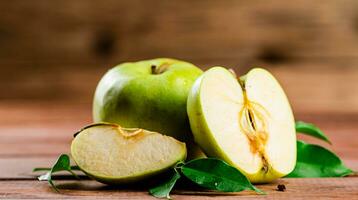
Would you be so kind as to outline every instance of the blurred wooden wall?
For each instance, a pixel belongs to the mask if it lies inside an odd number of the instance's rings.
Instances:
[[[221,65],[235,69],[239,73],[243,73],[253,66],[261,66],[269,69],[276,75],[286,90],[296,112],[328,115],[334,113],[340,113],[356,115],[358,111],[358,0],[296,0],[286,1],[246,0],[224,0],[167,1],[109,0],[98,1],[80,0],[1,0],[0,5],[0,91],[0,108],[15,105],[30,105],[36,103],[52,104],[58,106],[66,104],[79,104],[90,105],[95,87],[101,76],[111,67],[118,63],[159,57],[172,57],[190,61],[204,69],[214,65]]]

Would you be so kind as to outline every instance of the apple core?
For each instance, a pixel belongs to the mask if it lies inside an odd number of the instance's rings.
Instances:
[[[267,174],[269,166],[266,158],[265,152],[265,148],[267,141],[268,137],[266,121],[264,115],[268,115],[268,114],[264,107],[257,103],[249,100],[246,93],[245,84],[243,81],[238,80],[242,88],[243,92],[243,100],[244,98],[243,106],[239,113],[239,122],[241,131],[246,135],[250,143],[250,148],[251,152],[255,154],[257,153],[260,155],[263,164],[261,169]]]

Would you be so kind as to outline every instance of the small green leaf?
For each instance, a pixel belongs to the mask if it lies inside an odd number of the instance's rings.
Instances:
[[[34,167],[33,172],[44,171],[49,171],[52,169],[50,168],[46,168],[38,167],[40,168],[35,168]]]
[[[34,167],[33,172],[44,171],[51,171],[52,168],[46,168],[38,167],[40,168],[35,168]],[[81,171],[81,170],[77,165],[73,165],[72,167],[71,165],[71,170],[74,171]]]
[[[174,172],[171,178],[166,182],[154,188],[151,188],[149,191],[150,194],[158,198],[165,198],[170,199],[170,197],[169,195],[174,186],[177,181],[181,176],[177,171],[178,170],[174,169]]]
[[[250,183],[250,182],[240,171],[221,160],[214,158],[203,158],[190,161],[181,167],[181,172],[189,179],[195,183],[201,186],[209,189],[221,191],[226,192],[237,192],[245,190],[252,190],[258,193],[264,193]]]
[[[56,162],[50,170],[45,174],[38,177],[39,180],[42,181],[48,181],[49,184],[53,187],[55,191],[59,192],[59,191],[52,181],[52,174],[56,172],[63,171],[67,171],[77,178],[79,177],[72,171],[70,164],[70,159],[68,155],[64,154],[63,154],[61,155],[60,155]],[[32,171],[41,171],[49,169],[50,168],[36,168]]]
[[[315,137],[319,139],[321,139],[331,144],[331,143],[327,136],[316,126],[314,124],[308,123],[301,121],[297,121],[295,125],[296,131],[297,132],[308,135]]]
[[[348,175],[352,173],[352,170],[346,167],[342,162],[339,157],[332,152],[320,146],[306,143],[302,141],[297,141],[297,162],[295,168],[287,177],[340,177]]]

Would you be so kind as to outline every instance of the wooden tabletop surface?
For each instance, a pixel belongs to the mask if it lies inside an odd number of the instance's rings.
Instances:
[[[59,186],[61,193],[55,193],[46,182],[39,182],[36,177],[39,174],[30,172],[35,167],[44,167],[51,166],[55,161],[58,155],[62,153],[69,153],[69,147],[74,132],[84,125],[91,122],[91,104],[70,104],[66,105],[45,103],[39,104],[27,103],[30,105],[22,104],[15,104],[9,107],[2,106],[0,110],[0,121],[4,122],[0,126],[1,137],[0,144],[0,199],[15,199],[19,198],[34,199],[64,199],[87,199],[91,198],[110,199],[148,199],[152,198],[145,189],[109,187],[91,180],[84,179],[78,182],[69,176],[60,176],[54,182]],[[174,191],[172,197],[176,199],[209,199],[213,198],[232,199],[239,197],[243,199],[259,198],[272,199],[308,199],[333,199],[340,198],[351,199],[358,198],[358,176],[352,176],[344,178],[296,179],[281,179],[274,183],[257,186],[268,193],[265,195],[257,195],[251,192],[245,192],[230,194],[203,191],[187,188]],[[338,115],[330,117],[297,114],[296,118],[313,122],[320,126],[332,140],[333,146],[328,146],[309,137],[300,138],[326,146],[336,152],[351,169],[358,170],[357,140],[356,138],[357,120],[355,116]],[[287,189],[284,193],[277,190],[277,185],[284,183]]]

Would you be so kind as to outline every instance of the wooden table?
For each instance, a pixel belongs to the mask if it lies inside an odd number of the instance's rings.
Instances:
[[[0,144],[0,199],[16,199],[20,198],[35,199],[88,199],[92,198],[109,199],[148,199],[153,198],[143,189],[109,187],[91,180],[74,181],[70,176],[59,176],[55,182],[61,189],[61,194],[56,193],[48,186],[47,182],[38,182],[35,174],[31,172],[32,168],[37,167],[50,166],[60,153],[68,153],[72,134],[82,126],[91,122],[91,104],[58,104],[57,103],[15,103],[0,107],[0,121],[2,121],[0,128],[1,135]],[[320,199],[351,199],[358,198],[358,176],[353,176],[344,178],[300,179],[283,179],[271,184],[257,186],[268,193],[267,195],[257,195],[251,192],[245,192],[230,194],[185,189],[175,190],[172,197],[176,199],[210,199],[214,198],[225,199],[234,199],[238,198],[247,199],[259,198],[274,199]],[[332,149],[340,155],[347,165],[355,170],[358,170],[357,139],[356,135],[357,123],[356,116],[334,115],[329,117],[316,115],[298,114],[296,118],[313,122],[319,125],[329,136],[333,142]],[[278,183],[284,183],[287,189],[284,193],[276,190]],[[317,141],[307,137],[303,138],[313,142]]]

